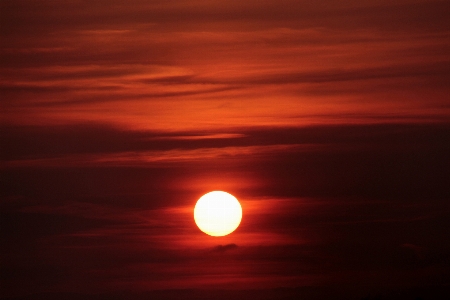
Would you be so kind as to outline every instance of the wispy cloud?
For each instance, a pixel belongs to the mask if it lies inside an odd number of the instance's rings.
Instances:
[[[333,115],[335,122],[348,122],[358,116],[371,122],[382,117],[443,117],[448,115],[448,108],[444,110],[449,69],[445,2],[402,1],[395,4],[377,1],[364,3],[323,1],[316,5],[289,0],[278,3],[271,1],[258,2],[216,1],[212,4],[205,1],[168,3],[135,1],[133,6],[120,1],[92,4],[73,2],[64,3],[44,2],[38,7],[33,1],[25,1],[3,3],[2,34],[7,42],[2,47],[2,75],[0,84],[5,102],[1,117],[9,123],[29,123],[36,119],[41,123],[72,123],[80,120],[122,124],[129,127],[153,129],[170,128],[216,128],[239,124],[266,125],[288,125],[326,122]],[[345,112],[348,117],[337,120]]]

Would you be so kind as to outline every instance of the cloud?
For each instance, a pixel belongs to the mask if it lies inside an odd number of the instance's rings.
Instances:
[[[425,124],[421,125],[409,124],[353,125],[328,125],[301,127],[237,127],[230,129],[203,131],[182,131],[174,132],[133,130],[96,123],[81,124],[72,125],[44,126],[4,126],[1,134],[5,144],[4,159],[16,159],[32,157],[37,158],[56,158],[70,154],[101,154],[114,153],[119,155],[128,152],[140,152],[162,150],[182,151],[187,150],[227,149],[242,148],[243,155],[247,147],[251,153],[252,147],[269,146],[266,151],[281,151],[302,145],[308,147],[296,149],[302,151],[328,151],[328,148],[320,148],[320,145],[328,147],[332,145],[336,151],[345,147],[349,149],[353,147],[389,147],[415,144],[415,148],[427,145],[434,147],[444,142],[447,125],[443,124]]]
[[[186,3],[181,6],[188,11],[180,17],[190,19],[189,10],[209,16],[209,11],[223,4],[225,23],[217,27],[207,26],[201,18],[189,21],[195,27],[172,28],[178,21],[168,21],[161,26],[153,26],[137,18],[131,25],[115,28],[95,23],[99,15],[120,25],[121,18],[133,18],[124,12],[130,10],[149,15],[147,22],[157,10],[165,12],[168,19],[178,19],[170,14],[182,11],[174,4],[137,3],[145,7],[120,9],[124,4],[117,3],[102,10],[100,5],[83,11],[76,3],[67,4],[78,8],[66,11],[61,4],[42,5],[50,11],[32,12],[49,21],[48,14],[64,23],[46,28],[44,24],[33,26],[44,31],[31,37],[27,35],[34,16],[30,16],[30,23],[11,20],[10,26],[25,26],[24,35],[12,33],[2,51],[2,68],[0,86],[4,97],[2,115],[6,123],[19,124],[45,124],[87,122],[119,123],[129,127],[159,130],[170,128],[177,130],[189,128],[198,129],[243,126],[293,125],[354,120],[372,122],[385,118],[394,119],[408,117],[412,119],[447,117],[446,84],[448,75],[447,38],[446,31],[387,30],[373,26],[355,26],[350,30],[327,25],[327,19],[306,26],[272,23],[268,16],[266,25],[240,26],[246,19],[227,19],[227,10],[236,13],[243,5],[236,2],[211,5],[202,2],[200,7]],[[269,2],[255,8],[253,20],[265,10],[290,13],[305,6],[310,10],[320,10],[320,6],[287,2],[285,6]],[[27,9],[18,9],[13,3],[5,7],[17,14],[26,13]],[[358,16],[363,4],[353,12]],[[377,9],[394,9],[380,5]],[[353,8],[354,3],[344,4]]]
[[[4,165],[13,173],[24,167],[58,167],[62,173],[65,168],[84,168],[94,175],[94,167],[117,167],[142,169],[138,174],[147,173],[150,178],[159,178],[159,185],[166,188],[189,189],[218,188],[217,183],[245,189],[263,186],[262,194],[286,196],[323,196],[364,195],[372,197],[446,197],[449,191],[444,179],[448,172],[446,156],[448,126],[444,124],[395,124],[363,125],[262,128],[236,128],[232,131],[191,131],[171,132],[139,131],[120,129],[103,125],[86,125],[49,127],[5,127],[1,134],[5,142]],[[112,189],[121,187],[128,191],[125,183],[118,183]],[[100,175],[106,182],[100,186],[106,187],[109,179]],[[117,178],[123,170],[118,169]],[[240,184],[235,178],[241,178]],[[214,172],[217,168],[223,171]]]
[[[211,252],[216,253],[222,253],[230,251],[237,248],[238,246],[236,244],[232,243],[233,244],[219,245],[217,246],[212,249]]]
[[[436,14],[437,9],[444,7],[445,2],[439,1],[401,1],[394,4],[386,1],[369,1],[362,3],[355,1],[340,2],[325,0],[312,5],[306,1],[300,1],[286,0],[277,2],[269,1],[250,1],[246,2],[232,1],[217,1],[213,3],[206,1],[167,1],[166,3],[156,2],[134,1],[130,2],[118,1],[87,3],[73,1],[64,3],[44,2],[38,5],[31,1],[5,1],[3,7],[10,17],[5,20],[5,24],[11,24],[3,30],[19,28],[21,23],[36,25],[40,28],[48,28],[52,25],[65,28],[82,27],[104,27],[108,28],[128,27],[132,24],[168,24],[173,23],[172,27],[179,28],[180,24],[186,24],[189,28],[199,23],[233,21],[257,21],[267,23],[296,24],[317,23],[329,20],[326,24],[345,26],[346,23],[339,24],[335,20],[346,16],[358,21],[360,25],[381,25],[379,20],[388,21],[389,25],[402,25],[411,18],[416,17],[422,11],[421,19],[435,23],[442,20],[444,13]],[[392,12],[396,12],[397,21],[393,19]],[[14,17],[18,18],[17,23],[12,21]],[[365,22],[357,17],[364,16]],[[420,19],[415,22],[423,21]]]

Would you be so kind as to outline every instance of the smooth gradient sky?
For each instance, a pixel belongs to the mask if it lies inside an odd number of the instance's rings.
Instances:
[[[271,299],[293,298],[314,299],[425,298],[450,293],[450,55],[450,6],[447,1],[403,0],[396,1],[200,0],[64,1],[2,0],[0,4],[1,236],[1,297],[84,298],[97,293],[118,299],[160,298]],[[244,213],[240,227],[228,237],[210,237],[198,230],[193,219],[193,208],[198,198],[211,190],[225,190],[240,199]]]

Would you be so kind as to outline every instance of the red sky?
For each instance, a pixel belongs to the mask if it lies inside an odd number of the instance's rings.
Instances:
[[[449,85],[450,79],[450,10],[447,1],[402,0],[396,1],[295,1],[291,0],[207,1],[62,1],[2,0],[0,4],[1,186],[1,297],[46,293],[114,293],[160,293],[158,297],[201,297],[220,290],[242,299],[248,289],[270,299],[298,296],[360,298],[373,294],[430,295],[448,287],[450,247],[449,241],[450,115]],[[193,207],[199,196],[212,190],[224,190],[235,195],[243,203],[243,222],[236,232],[224,238],[212,238],[200,232],[193,222]]]

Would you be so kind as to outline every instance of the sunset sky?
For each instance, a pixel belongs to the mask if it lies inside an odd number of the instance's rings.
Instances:
[[[0,46],[1,266],[0,298],[29,299],[89,299],[95,295],[109,299],[332,299],[367,299],[378,294],[383,299],[433,299],[450,291],[450,11],[449,1],[411,0],[317,0],[110,0],[106,1],[0,0]],[[216,190],[228,191],[241,201],[243,216],[239,229],[225,237],[210,237],[199,230],[193,220],[193,207],[202,194]]]

